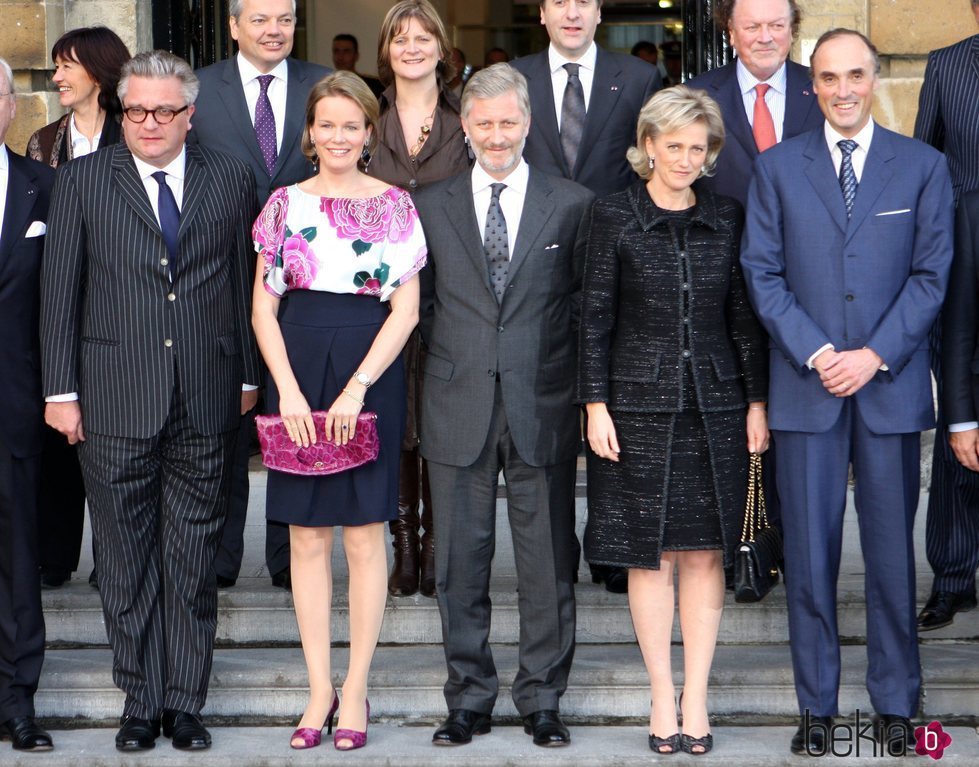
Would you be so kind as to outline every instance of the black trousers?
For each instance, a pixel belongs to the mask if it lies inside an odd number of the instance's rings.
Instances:
[[[39,532],[39,563],[42,570],[51,571],[74,572],[78,567],[84,525],[85,489],[76,446],[69,445],[65,436],[49,427],[45,427],[44,445],[41,460],[41,480],[37,517]]]

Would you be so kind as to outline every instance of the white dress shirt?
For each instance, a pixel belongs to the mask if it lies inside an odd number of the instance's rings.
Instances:
[[[5,144],[0,143],[0,238],[2,235],[8,186],[9,164],[7,150]]]
[[[102,131],[94,135],[91,141],[78,129],[75,119],[74,113],[71,114],[68,127],[71,146],[71,157],[72,159],[84,156],[98,150],[102,135]],[[112,119],[108,114],[105,119]]]
[[[277,151],[281,155],[283,129],[286,112],[288,69],[287,60],[283,60],[274,69],[267,73],[274,77],[268,88],[268,95],[275,120]],[[259,72],[240,52],[237,56],[237,62],[243,90],[251,121],[254,126],[256,105],[261,92],[261,86],[257,79],[261,75],[266,73]]]
[[[765,96],[765,101],[773,120],[777,142],[782,141],[786,99],[787,81],[787,69],[785,63],[767,80],[759,80],[746,68],[739,58],[736,62],[736,73],[749,125],[753,126],[755,103],[757,99],[757,92],[754,87],[760,84],[766,84],[770,86]]]
[[[578,76],[582,84],[586,113],[590,102],[590,95],[594,78],[597,55],[597,45],[593,42],[577,62],[566,58],[559,53],[552,43],[548,49],[548,59],[550,68],[556,115],[559,131],[561,126],[562,109],[565,91],[568,80],[568,72],[563,68],[565,63],[575,63],[580,65]]]
[[[480,236],[483,236],[492,195],[491,184],[496,183],[504,183],[507,187],[500,194],[500,205],[507,227],[509,259],[512,259],[516,239],[518,232],[526,195],[529,176],[529,165],[521,158],[518,164],[513,168],[508,176],[499,182],[488,174],[478,163],[474,164],[472,172],[472,186],[474,210],[477,222],[480,227]]]

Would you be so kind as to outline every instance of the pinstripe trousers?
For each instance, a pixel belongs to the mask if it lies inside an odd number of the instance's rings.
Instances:
[[[164,709],[198,714],[205,703],[211,667],[217,612],[217,592],[213,566],[225,513],[234,431],[204,436],[194,430],[177,388],[168,419],[159,434],[146,439],[120,437],[89,433],[79,453],[89,499],[100,588],[109,642],[113,652],[113,681],[127,695],[123,715],[157,720]]]

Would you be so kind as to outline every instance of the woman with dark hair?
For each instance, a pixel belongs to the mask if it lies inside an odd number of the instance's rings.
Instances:
[[[129,51],[118,35],[106,27],[96,26],[72,30],[59,37],[50,52],[56,69],[52,79],[58,89],[60,105],[69,110],[64,116],[35,132],[28,141],[27,156],[53,167],[106,146],[116,143],[120,140],[121,105],[116,92],[122,66],[131,58]]]
[[[693,185],[699,177],[710,174],[725,140],[720,107],[702,91],[677,86],[656,93],[639,112],[636,144],[627,156],[641,183],[595,202],[585,265],[580,336],[578,394],[587,411],[589,515],[584,540],[587,561],[628,569],[629,604],[637,639],[651,681],[649,747],[656,753],[706,754],[714,746],[708,718],[708,681],[724,600],[724,565],[733,563],[745,504],[749,453],[762,453],[768,447],[766,337],[749,303],[738,257],[743,216],[739,203]],[[674,570],[677,584],[684,667],[679,728],[671,663],[671,636],[674,614]]]
[[[461,125],[459,99],[446,87],[453,74],[449,58],[451,47],[441,18],[428,0],[401,0],[391,7],[381,25],[378,43],[378,72],[387,89],[381,94],[378,143],[367,173],[412,193],[426,185],[469,169],[471,163]],[[434,552],[432,513],[427,471],[418,449],[421,355],[419,333],[414,332],[404,352],[408,401],[406,432],[401,457],[398,517],[390,526],[393,535],[394,559],[387,590],[393,596],[409,596],[420,590],[425,597],[435,597]],[[419,540],[420,527],[425,531]]]
[[[340,711],[333,747],[341,751],[365,746],[370,708],[367,699],[368,673],[380,630],[386,602],[385,523],[397,514],[398,462],[404,422],[405,394],[401,352],[418,319],[419,289],[416,274],[425,264],[428,250],[410,195],[362,172],[376,137],[377,101],[365,83],[353,72],[338,71],[321,80],[308,95],[302,151],[319,169],[311,179],[274,191],[254,225],[254,239],[259,250],[257,278],[253,296],[253,322],[257,341],[270,373],[265,402],[269,412],[280,415],[293,442],[304,447],[323,439],[345,444],[355,435],[361,410],[375,412],[380,447],[376,462],[327,476],[311,477],[268,471],[266,513],[269,520],[289,525],[293,597],[310,684],[310,700],[290,743],[295,750],[318,746]],[[334,688],[330,669],[331,557],[335,526],[343,526],[343,543],[349,570],[349,661],[341,699]],[[326,411],[326,435],[315,433],[312,410]]]

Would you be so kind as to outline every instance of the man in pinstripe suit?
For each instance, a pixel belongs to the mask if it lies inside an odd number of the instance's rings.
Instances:
[[[249,319],[252,256],[249,214],[255,207],[254,177],[242,161],[186,142],[199,82],[186,62],[164,51],[138,54],[124,68],[119,87],[125,142],[61,167],[55,185],[42,278],[42,350],[46,421],[78,447],[89,500],[107,634],[113,651],[113,677],[126,696],[116,747],[123,751],[152,748],[161,728],[177,749],[208,748],[211,737],[199,718],[208,687],[216,622],[216,587],[213,562],[224,517],[230,454],[240,414],[254,405],[258,361]]]
[[[967,454],[979,440],[979,424],[973,422],[955,423],[946,418],[945,403],[951,401],[945,392],[941,360],[948,357],[941,351],[941,336],[937,323],[932,335],[932,362],[939,389],[939,421],[934,450],[932,481],[926,520],[926,553],[935,575],[931,596],[919,615],[919,630],[930,630],[949,625],[957,612],[971,610],[977,606],[975,576],[979,561],[979,474],[958,462],[948,440],[944,439],[946,425],[952,442],[959,442]],[[914,136],[946,154],[957,204],[968,191],[979,189],[979,33],[951,46],[930,52],[920,97]],[[971,7],[979,23],[979,0],[971,0]]]

